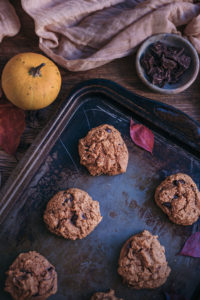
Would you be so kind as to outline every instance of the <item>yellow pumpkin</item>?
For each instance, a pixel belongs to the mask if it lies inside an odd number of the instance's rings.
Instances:
[[[15,105],[25,110],[35,110],[43,108],[47,106],[53,102],[56,98],[60,90],[61,86],[61,76],[59,70],[55,64],[50,60],[46,57],[40,54],[32,53],[22,53],[18,54],[10,59],[5,66],[2,73],[2,88],[7,98]]]

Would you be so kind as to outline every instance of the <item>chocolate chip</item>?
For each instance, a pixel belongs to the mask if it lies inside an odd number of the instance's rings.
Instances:
[[[185,181],[182,179],[178,180],[174,180],[173,183],[175,186],[179,186],[179,183],[184,184],[185,184]]]
[[[82,219],[86,219],[86,217],[83,213],[82,215]]]
[[[74,199],[73,195],[69,193],[67,193],[66,196],[65,201],[64,199],[63,205],[69,201],[72,202]]]
[[[132,245],[131,240],[127,245],[127,254],[128,254],[130,247],[131,249],[131,243]]]
[[[185,184],[185,181],[182,179],[178,181],[182,184]]]
[[[32,295],[32,297],[38,297],[39,295],[39,293],[35,293],[37,294]]]
[[[132,242],[130,241],[127,246],[127,249],[130,249],[132,244]]]
[[[27,274],[24,274],[18,277],[19,280],[23,280],[27,278]]]
[[[72,224],[76,226],[76,222],[78,218],[78,216],[76,214],[75,212],[71,218],[71,220]]]
[[[178,181],[176,180],[174,180],[173,183],[175,186],[178,186]]]
[[[47,270],[48,272],[52,272],[53,268],[54,267],[49,267]]]
[[[162,205],[170,209],[171,209],[171,203],[169,202],[165,202],[163,203],[162,204]]]
[[[24,269],[20,269],[21,274],[22,273],[29,274],[33,275],[32,271],[28,271]]]
[[[137,251],[133,250],[132,253],[134,255],[141,252],[142,250],[142,248],[141,248]]]
[[[104,129],[109,133],[111,133],[111,129],[109,128]]]
[[[87,151],[89,151],[89,147],[91,147],[89,145],[85,145],[85,151],[89,152]]]

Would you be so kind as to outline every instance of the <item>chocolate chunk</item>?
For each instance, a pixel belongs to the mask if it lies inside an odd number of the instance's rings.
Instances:
[[[85,151],[87,151],[88,153],[90,146],[89,145],[85,145]]]
[[[162,203],[162,205],[170,209],[172,208],[170,207],[172,207],[170,202],[166,202]]]
[[[178,181],[176,180],[174,180],[173,183],[175,186],[178,186]]]
[[[129,249],[131,249],[132,242],[130,241],[127,245],[127,255],[129,251]]]
[[[181,179],[178,181],[182,184],[185,184],[185,181],[182,179]]]
[[[156,56],[161,57],[162,54],[165,49],[164,44],[160,42],[156,42],[156,43],[151,45],[150,48],[151,50]]]
[[[177,66],[177,64],[174,60],[166,58],[163,54],[162,56],[162,65],[164,69],[171,70],[175,69]]]
[[[132,244],[131,240],[127,245],[127,249],[130,249]]]
[[[109,128],[104,129],[109,133],[111,133],[111,129]]]
[[[22,275],[17,278],[15,277],[16,280],[19,280],[17,279],[22,280],[27,278],[27,274],[24,274]]]
[[[173,183],[175,186],[179,186],[179,183],[184,184],[185,184],[185,181],[182,179],[178,180],[174,180]]]
[[[142,250],[142,248],[141,248],[135,253],[140,253]]]
[[[177,62],[185,69],[188,69],[190,65],[191,61],[191,58],[187,56],[184,54],[183,54],[177,58]]]
[[[184,48],[180,48],[168,46],[165,44],[160,42],[156,42],[148,47],[145,53],[141,59],[141,63],[150,81],[154,84],[158,86],[163,87],[167,83],[171,84],[177,82],[183,74],[189,67],[191,63],[191,57],[187,56],[184,52]]]
[[[66,204],[68,201],[72,202],[73,200],[74,199],[72,194],[67,193],[66,196],[66,198],[63,203],[63,206],[65,202]]]
[[[75,212],[71,218],[71,220],[72,224],[76,226],[76,222],[78,218],[78,216],[76,214]]]
[[[82,219],[86,219],[86,217],[83,213],[82,215]]]
[[[49,267],[47,270],[48,272],[52,272],[53,268],[54,267]]]

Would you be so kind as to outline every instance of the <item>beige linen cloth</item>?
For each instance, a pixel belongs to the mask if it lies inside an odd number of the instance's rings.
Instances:
[[[12,6],[9,2],[8,0],[0,0],[0,43],[4,37],[7,36],[13,36],[17,34],[19,32],[20,28],[20,23],[18,18],[13,7]]]
[[[179,26],[185,25],[184,34],[193,44],[200,54],[200,4],[194,4],[192,0],[91,0],[21,0],[23,9],[35,20],[35,32],[39,37],[39,47],[43,51],[50,57],[59,64],[72,71],[82,71],[94,68],[107,63],[117,58],[120,58],[133,52],[140,43],[153,34],[162,33],[179,33]]]

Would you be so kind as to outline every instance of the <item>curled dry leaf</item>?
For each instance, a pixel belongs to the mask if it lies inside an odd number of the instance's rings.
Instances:
[[[16,107],[12,104],[2,99],[0,101],[0,146],[3,150],[9,154],[14,154],[19,144],[20,140],[20,138],[25,128],[25,114],[23,110]]]
[[[154,135],[150,129],[141,124],[135,124],[131,118],[130,125],[130,134],[131,138],[135,144],[144,149],[152,154],[153,149],[154,145]]]
[[[197,233],[192,234],[186,241],[183,248],[180,253],[179,255],[189,256],[197,258],[200,258],[200,232],[195,232]]]

